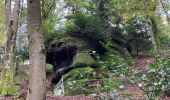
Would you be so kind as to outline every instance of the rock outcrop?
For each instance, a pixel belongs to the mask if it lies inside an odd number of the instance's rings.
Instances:
[[[90,52],[94,50],[95,50],[96,45],[96,41],[92,42],[94,40],[87,39],[89,38],[76,37],[72,37],[68,35],[62,35],[64,36],[57,37],[50,43],[48,48],[47,49],[46,58],[46,62],[49,64],[53,65],[53,69],[54,73],[52,80],[52,83],[57,84],[60,80],[62,76],[63,75],[73,69],[78,68],[83,68],[88,66],[92,67],[96,67],[97,65],[95,62],[94,58],[91,56]]]

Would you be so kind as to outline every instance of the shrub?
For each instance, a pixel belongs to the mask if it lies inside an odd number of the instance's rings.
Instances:
[[[107,93],[115,90],[120,89],[118,88],[124,84],[120,81],[118,80],[113,80],[109,78],[103,78],[101,82],[102,86],[91,88],[85,85],[87,84],[84,84],[88,81],[90,80],[88,79],[83,79],[71,81],[66,81],[65,84],[65,88],[66,92],[65,90],[65,95],[71,95],[86,94],[84,95],[93,94],[102,93],[107,92]],[[93,80],[95,79],[90,79]]]
[[[119,51],[117,51],[112,48],[110,48],[114,45],[111,41],[107,41],[107,43],[102,45],[107,49],[108,52],[104,55],[104,56],[100,58],[101,57],[98,57],[100,65],[104,68],[102,69],[107,69],[111,75],[115,77],[120,75],[121,74],[125,74],[123,75],[127,74],[129,66],[132,65],[132,60],[129,54],[125,54],[124,56],[119,53]]]
[[[3,96],[15,96],[19,95],[19,91],[20,87],[13,84],[10,84],[6,85],[4,88],[3,86],[2,93],[0,95]]]
[[[163,95],[166,90],[170,88],[170,56],[166,57],[164,57],[158,58],[156,62],[149,65],[148,67],[148,71],[145,73],[139,72],[141,71],[133,70],[134,77],[133,75],[134,78],[135,76],[135,80],[131,80],[132,82],[132,83],[136,84],[139,88],[143,90],[149,99],[154,100],[157,98],[159,98]]]
[[[94,37],[94,36],[98,37],[97,36],[101,35],[106,32],[104,27],[103,22],[101,19],[101,18],[94,14],[90,14],[79,12],[75,12],[77,13],[73,14],[71,19],[67,21],[66,26],[66,31],[69,33],[86,33],[86,35]]]

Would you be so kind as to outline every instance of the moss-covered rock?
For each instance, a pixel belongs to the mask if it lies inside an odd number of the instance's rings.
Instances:
[[[73,61],[72,66],[75,66],[79,64],[86,64],[90,66],[90,65],[95,64],[95,60],[92,58],[90,54],[86,53],[79,53],[74,57]]]
[[[46,72],[53,72],[53,65],[49,64],[46,64],[45,68]]]
[[[118,90],[120,86],[124,85],[122,84],[124,83],[119,80],[115,80],[107,78],[103,78],[105,79],[101,79],[101,84],[103,85],[95,88],[89,88],[86,84],[87,81],[89,81],[89,79],[82,79],[78,80],[70,81],[65,82],[65,95],[74,95],[85,94],[85,95],[98,93],[111,92],[115,90]],[[90,79],[92,80],[96,81],[94,80],[99,81],[95,79],[94,79]]]
[[[77,80],[81,79],[88,78],[88,79],[93,78],[94,69],[90,67],[85,67],[87,68],[79,68],[71,70],[70,72],[64,75],[64,79],[68,78],[69,76],[69,80]]]
[[[77,68],[72,70],[68,73],[64,75],[64,80],[65,80],[64,82],[65,86],[64,84],[65,88],[65,95],[73,95],[84,94],[85,91],[83,90],[86,89],[85,86],[85,82],[89,80],[89,79],[93,79],[94,77],[93,72],[94,74],[94,69],[90,67],[85,67],[87,68]]]
[[[66,34],[64,34],[55,38],[51,41],[47,50],[46,62],[53,65],[54,75],[55,77],[51,80],[55,80],[53,82],[57,83],[60,79],[58,79],[62,77],[60,76],[66,74],[70,71],[77,68],[93,67],[91,68],[87,68],[88,71],[97,66],[95,59],[88,53],[93,50],[94,50],[95,46],[95,40],[90,40],[88,37],[74,36]],[[83,70],[87,70],[85,69],[80,69]],[[72,76],[74,75],[70,75],[68,76]],[[78,68],[77,70],[79,70]],[[83,73],[82,71],[81,73]]]
[[[84,85],[85,81],[89,80],[87,79],[83,79],[81,80],[69,81],[65,82],[65,86],[64,84],[65,88],[64,86],[65,90],[65,95],[68,96],[74,95],[85,94],[84,91],[85,93],[86,88],[85,87],[85,83]]]
[[[72,45],[76,45],[79,49],[80,51],[84,49],[85,50],[89,49],[87,48],[92,48],[91,44],[88,38],[74,37],[72,37],[66,34],[62,34],[64,35],[61,35],[53,39],[54,40],[50,42],[49,46],[61,44],[60,45],[62,44],[62,46]]]
[[[66,74],[64,76],[65,95],[75,95],[84,94],[86,95],[96,93],[110,92],[114,90],[118,90],[120,86],[124,85],[122,84],[124,83],[117,79],[107,78],[106,79],[104,75],[103,78],[98,79],[98,78],[97,74],[96,69],[94,69],[90,67],[85,67],[87,68],[77,68],[72,70]],[[102,73],[100,74],[99,72],[97,73],[101,75]],[[109,74],[108,72],[107,74]],[[88,86],[87,84],[88,82]],[[99,82],[101,83],[98,83]]]

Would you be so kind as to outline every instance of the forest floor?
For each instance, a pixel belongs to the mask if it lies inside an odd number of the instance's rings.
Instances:
[[[121,100],[146,100],[146,96],[144,96],[144,91],[143,91],[137,86],[133,84],[129,83],[127,84],[126,84],[124,89],[121,91],[120,91],[119,95],[122,97]],[[137,70],[138,68],[141,72],[145,73],[147,72],[147,68],[148,64],[153,63],[156,61],[156,57],[144,54],[140,54],[137,58],[136,56],[136,64],[132,67],[137,67]],[[170,100],[170,97],[166,97],[164,100]],[[167,55],[163,53],[162,56],[166,56]],[[129,99],[127,98],[129,95]]]
[[[127,83],[126,85],[125,83],[125,88],[119,93],[122,98],[122,100],[126,100],[128,99],[124,99],[128,97],[130,98],[127,100],[146,100],[144,94],[144,92],[137,86],[128,82]],[[137,67],[137,70],[138,68],[141,72],[145,73],[147,70],[147,66],[149,63],[153,63],[156,59],[154,56],[150,56],[145,54],[141,54],[137,57],[136,58],[136,64],[133,66],[131,67]],[[125,81],[127,81],[126,78]]]
[[[121,97],[120,100],[146,100],[146,99],[143,93],[145,93],[140,89],[138,88],[140,87],[135,86],[135,85],[128,82],[127,81],[126,79],[122,78],[120,78],[120,80],[125,82],[125,86],[124,89],[120,90],[118,93],[119,96]],[[146,54],[141,54],[137,57],[136,58],[136,62],[137,60],[136,64],[132,67],[134,67],[138,66],[137,67],[140,71],[145,73],[147,71],[147,67],[146,66],[150,63],[151,63],[155,62],[156,58],[154,56],[144,55]],[[89,95],[90,96],[79,95],[77,96],[61,96],[55,97],[49,96],[48,95],[47,100],[96,100],[93,96]],[[19,100],[21,100],[26,100],[28,84],[28,80],[20,80],[20,83],[18,84],[21,84],[20,97],[22,99],[19,99]],[[16,98],[14,97],[0,97],[0,100],[18,100],[13,98]],[[166,100],[170,100],[170,96],[169,98],[166,98]]]

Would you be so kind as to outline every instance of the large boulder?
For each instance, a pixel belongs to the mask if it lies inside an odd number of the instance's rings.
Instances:
[[[50,42],[50,43],[47,49],[46,58],[46,62],[49,64],[53,65],[53,69],[54,73],[52,80],[53,83],[56,84],[58,83],[64,74],[69,72],[71,70],[77,68],[83,68],[89,66],[94,67],[96,66],[95,61],[91,55],[90,56],[90,51],[95,50],[96,45],[92,43],[90,39],[86,38],[78,37],[72,37],[68,35],[61,35],[61,36],[54,38],[54,40]]]

